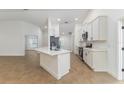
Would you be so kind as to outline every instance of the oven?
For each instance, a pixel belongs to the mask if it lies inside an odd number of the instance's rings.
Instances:
[[[82,61],[83,61],[83,47],[79,47],[78,50],[79,48],[79,56]]]

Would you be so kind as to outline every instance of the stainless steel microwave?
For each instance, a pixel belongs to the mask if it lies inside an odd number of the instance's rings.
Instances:
[[[88,32],[86,32],[82,34],[82,36],[83,40],[87,40],[88,38]]]

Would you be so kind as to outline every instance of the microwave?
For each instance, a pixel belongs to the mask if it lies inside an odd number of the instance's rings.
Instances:
[[[88,38],[88,32],[84,32],[82,35],[83,40],[87,40]]]

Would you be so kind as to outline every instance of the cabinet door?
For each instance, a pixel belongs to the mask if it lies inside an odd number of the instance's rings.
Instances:
[[[92,39],[92,26],[90,22],[87,26],[88,37],[88,41],[91,41]]]
[[[99,40],[107,40],[107,17],[99,17]]]
[[[99,19],[98,18],[94,20],[93,23],[93,40],[99,40]]]
[[[87,59],[87,63],[92,69],[93,67],[93,56],[92,52],[88,52]]]
[[[87,61],[87,51],[85,49],[83,52],[83,59],[86,63]]]
[[[103,51],[101,52],[93,52],[93,63],[94,71],[106,71],[107,69],[107,53]]]

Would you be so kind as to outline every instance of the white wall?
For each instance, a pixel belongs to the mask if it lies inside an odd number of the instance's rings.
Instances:
[[[0,21],[0,56],[24,56],[25,54],[25,35],[28,34],[34,34],[36,30],[37,33],[37,30],[40,31],[39,29],[40,28],[34,25],[34,27],[32,24],[23,22],[21,21]]]
[[[82,25],[80,24],[75,24],[74,28],[75,26],[74,31],[74,52],[75,54],[79,54],[78,51],[78,47],[82,46],[81,45],[81,43],[79,42],[82,37],[81,38],[82,34],[81,31]]]
[[[98,16],[108,16],[108,47],[107,45],[108,49],[108,72],[113,75],[113,76],[117,78],[119,77],[118,68],[119,67],[118,64],[118,42],[119,44],[118,39],[118,22],[121,17],[124,16],[124,10],[115,10],[117,9],[113,10],[115,9],[111,10],[107,9],[108,10],[100,9],[98,10],[92,10],[89,14],[87,18],[85,19],[84,23],[88,23],[89,22]]]
[[[43,47],[47,47],[48,45],[48,32],[49,31],[46,30],[42,31],[42,45]]]
[[[23,33],[24,34],[22,30],[22,26],[20,21],[0,21],[0,55],[4,55],[2,56],[7,55],[24,55],[24,51],[23,51],[25,47],[24,46],[24,37]]]
[[[68,50],[73,51],[73,36],[71,35],[61,35],[60,38],[61,44],[61,48],[64,49]]]
[[[74,23],[70,23],[72,24],[60,24],[59,28],[60,26],[60,35],[62,42],[62,48],[65,49],[73,51],[74,45],[74,35],[73,37],[74,31]],[[69,32],[72,32],[72,35],[69,35]],[[64,31],[64,35],[62,34]]]
[[[37,35],[38,37],[38,47],[41,47],[42,45],[42,40],[41,36],[42,38],[42,33],[41,28],[33,24],[25,22],[22,22],[22,26],[24,34],[27,35]]]

